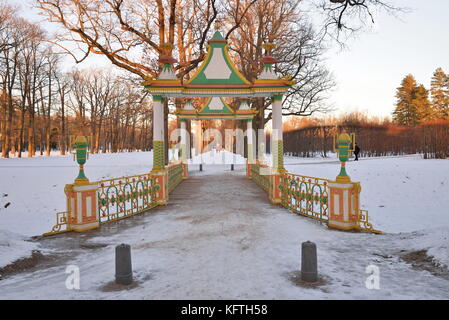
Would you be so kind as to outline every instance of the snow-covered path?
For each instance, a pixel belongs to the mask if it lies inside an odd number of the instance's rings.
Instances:
[[[446,274],[435,276],[429,272],[413,268],[402,260],[401,256],[418,248],[420,242],[428,234],[418,233],[375,235],[334,231],[310,219],[295,215],[280,207],[269,203],[264,192],[244,176],[244,167],[239,165],[231,172],[228,166],[207,166],[202,172],[192,171],[190,178],[179,185],[170,196],[169,204],[132,218],[103,225],[100,229],[80,234],[64,234],[39,241],[41,252],[53,257],[36,269],[7,277],[0,282],[0,299],[266,299],[449,299],[449,279]],[[131,244],[134,275],[139,284],[136,288],[125,291],[103,291],[103,287],[114,279],[114,247],[121,243]],[[326,284],[315,288],[306,288],[296,285],[292,280],[300,266],[300,243],[309,240],[317,243],[319,272]],[[75,265],[80,268],[81,290],[68,290],[64,284],[68,276],[65,272],[67,265]],[[380,290],[369,290],[364,286],[368,275],[365,271],[368,265],[376,265],[380,271]],[[441,230],[443,236],[447,230]]]

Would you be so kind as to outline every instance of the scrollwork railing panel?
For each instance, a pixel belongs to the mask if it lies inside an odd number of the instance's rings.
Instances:
[[[270,177],[269,172],[270,168],[268,166],[261,164],[254,164],[252,165],[251,166],[251,176],[252,180],[268,193],[270,188]]]
[[[282,202],[283,206],[298,214],[310,217],[320,221],[327,222],[328,220],[328,205],[329,197],[328,180],[314,177],[303,176],[289,173],[285,173],[283,176],[282,191],[283,197]]]
[[[154,207],[157,206],[155,193],[156,189],[154,179],[151,174],[139,175],[106,180],[99,181],[98,198],[98,206],[100,222],[105,222],[124,218],[125,217],[137,214]]]
[[[182,180],[183,170],[182,163],[178,163],[180,164],[176,164],[169,166],[168,171],[168,192],[171,193],[180,182],[181,184]]]

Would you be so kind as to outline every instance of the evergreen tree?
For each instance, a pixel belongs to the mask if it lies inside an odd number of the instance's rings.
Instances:
[[[396,108],[393,114],[393,119],[397,124],[409,126],[413,126],[419,124],[420,116],[415,103],[416,95],[418,87],[416,81],[413,76],[409,74],[402,80],[401,87],[397,88],[396,98],[397,98]]]
[[[429,90],[428,90],[423,86],[425,85],[420,84],[416,89],[414,94],[414,98],[412,102],[415,107],[419,117],[419,122],[422,122],[432,120],[434,117],[434,113],[431,102],[430,103],[429,96]]]
[[[435,117],[441,119],[449,119],[449,76],[441,69],[443,68],[438,68],[434,73],[431,82],[431,92],[432,102],[435,113]]]

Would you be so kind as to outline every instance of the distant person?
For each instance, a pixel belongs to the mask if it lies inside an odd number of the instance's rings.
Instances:
[[[360,152],[360,148],[356,142],[355,146],[354,151],[355,158],[354,161],[358,161],[358,156]]]

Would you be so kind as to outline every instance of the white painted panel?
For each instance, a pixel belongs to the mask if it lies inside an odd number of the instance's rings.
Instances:
[[[80,223],[82,222],[82,195],[81,193],[77,193],[77,222]]]
[[[76,212],[74,212],[75,208],[75,200],[72,196],[70,199],[70,209],[69,209],[71,217],[76,217]]]
[[[334,211],[335,215],[340,215],[340,210],[339,195],[335,194],[334,195]]]
[[[344,221],[349,221],[349,212],[348,203],[349,205],[348,198],[348,193],[350,193],[346,190],[344,190],[343,193],[343,205]]]
[[[212,58],[204,71],[204,73],[207,79],[229,79],[232,73],[231,69],[228,66],[224,58],[223,53],[221,48],[214,48]]]
[[[86,197],[86,215],[87,217],[91,217],[92,215],[92,199],[89,195],[89,197]]]
[[[154,101],[153,104],[153,140],[158,141],[164,141],[164,116],[163,105],[162,103],[158,101]]]
[[[218,97],[213,97],[209,105],[209,109],[212,110],[222,110],[224,109],[224,105],[220,98]]]

